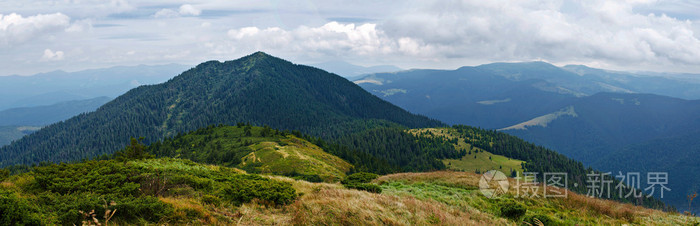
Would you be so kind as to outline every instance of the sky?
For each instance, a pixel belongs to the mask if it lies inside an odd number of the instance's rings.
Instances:
[[[124,65],[179,63],[193,65],[210,60],[233,60],[260,50],[296,63],[309,64],[331,61],[345,61],[360,65],[394,65],[403,68],[434,68],[451,69],[494,62],[546,61],[557,65],[580,64],[606,69],[621,70],[700,73],[700,1],[690,0],[489,0],[347,1],[333,0],[311,1],[220,0],[214,1],[130,0],[30,0],[14,1],[0,0],[0,75],[24,75],[57,70],[70,71]]]

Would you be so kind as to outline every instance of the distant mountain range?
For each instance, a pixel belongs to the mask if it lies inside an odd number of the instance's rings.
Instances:
[[[0,76],[0,110],[12,108],[48,105],[66,101],[88,99],[105,96],[113,98],[122,94],[131,89],[141,85],[162,83],[192,66],[174,64],[150,66],[145,65],[133,66],[121,66],[109,68],[86,70],[74,72],[57,71],[27,76]]]
[[[700,75],[696,79],[687,74],[674,76],[667,74],[660,76],[639,73],[608,71],[577,65],[558,67],[542,62],[523,63],[497,63],[471,67],[463,67],[456,70],[412,70],[393,73],[380,73],[364,76],[353,81],[377,96],[417,114],[422,114],[453,124],[464,124],[493,129],[498,129],[552,149],[598,169],[613,171],[633,172],[664,171],[670,174],[670,186],[676,188],[675,192],[667,194],[664,199],[681,208],[687,193],[700,189],[700,167],[691,160],[700,154],[700,101]]]
[[[392,72],[401,71],[402,69],[395,66],[389,65],[382,65],[366,67],[352,64],[344,61],[330,61],[322,63],[312,64],[311,66],[317,67],[326,71],[340,75],[347,78],[354,78],[358,76],[369,74],[384,72]]]
[[[26,107],[9,109],[0,111],[0,146],[8,144],[12,141],[18,139],[39,129],[44,126],[58,122],[75,116],[81,113],[93,111],[112,99],[107,97],[100,97],[91,99],[68,101],[46,106]]]

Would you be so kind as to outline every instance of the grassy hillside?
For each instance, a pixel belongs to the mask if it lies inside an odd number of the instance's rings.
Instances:
[[[485,172],[492,169],[499,170],[506,173],[513,171],[520,172],[524,172],[522,167],[525,162],[520,160],[510,158],[500,155],[496,155],[479,148],[473,146],[464,139],[456,130],[449,128],[425,128],[423,129],[411,129],[408,132],[418,136],[433,137],[442,137],[449,140],[456,139],[457,141],[454,145],[457,150],[465,151],[468,154],[458,159],[443,159],[442,161],[448,169],[459,171],[476,172]]]
[[[700,225],[700,219],[611,201],[590,198],[570,192],[567,198],[516,198],[512,191],[494,199],[483,196],[477,188],[481,175],[468,172],[452,172],[408,173],[385,175],[370,182],[382,188],[382,193],[372,193],[345,188],[337,183],[313,183],[281,176],[261,176],[246,173],[239,169],[195,163],[189,160],[166,158],[117,158],[113,160],[89,161],[78,163],[40,166],[27,173],[0,177],[0,224],[7,225],[25,224],[32,225],[69,225],[96,222],[102,224],[137,224],[292,225],[516,225],[541,221],[548,225],[600,224],[607,225]]]
[[[404,173],[383,176],[374,181],[385,190],[380,194],[347,189],[337,184],[315,183],[276,176],[266,178],[242,173],[231,168],[196,164],[188,160],[166,159],[135,160],[124,163],[112,161],[90,162],[68,165],[53,165],[38,168],[35,172],[13,176],[0,183],[0,209],[13,215],[3,218],[3,223],[70,224],[93,221],[123,224],[226,224],[230,225],[311,224],[363,224],[422,225],[514,225],[537,220],[553,225],[593,224],[676,225],[696,225],[700,220],[673,213],[667,213],[635,206],[590,198],[571,193],[569,197],[560,199],[516,198],[509,194],[496,199],[485,198],[476,188],[480,175],[467,172]],[[522,205],[526,210],[522,216],[511,218],[504,216],[503,209],[508,205]],[[100,174],[76,175],[74,171],[102,169]],[[118,171],[134,172],[125,177],[119,177]],[[123,183],[107,183],[116,178],[129,182]],[[103,169],[117,169],[113,173]],[[246,194],[256,198],[246,198]]]
[[[696,217],[689,217],[675,213],[671,213],[648,209],[642,207],[593,198],[571,192],[564,198],[527,198],[517,197],[514,189],[510,189],[508,193],[493,199],[487,198],[478,190],[479,182],[481,175],[468,172],[433,172],[429,173],[405,173],[382,176],[373,182],[381,186],[383,190],[382,195],[387,195],[405,198],[414,198],[420,200],[435,201],[453,208],[457,212],[463,212],[472,214],[472,219],[477,219],[490,225],[499,224],[522,224],[526,222],[537,226],[536,219],[547,225],[691,225],[699,224],[700,220]],[[525,208],[524,213],[511,215],[507,210],[514,206]],[[514,179],[509,179],[511,186],[515,183]],[[439,218],[435,218],[435,222],[441,222]]]
[[[160,142],[154,143],[148,148],[148,152],[164,157],[186,158],[197,162],[214,164],[240,168],[250,172],[281,175],[310,179],[319,178],[326,181],[338,181],[343,178],[352,166],[345,161],[326,152],[317,146],[292,134],[283,132],[266,127],[257,127],[240,124],[236,126],[212,126],[200,129],[196,131]]]

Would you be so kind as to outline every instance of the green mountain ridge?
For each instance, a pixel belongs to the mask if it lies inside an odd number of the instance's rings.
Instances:
[[[236,60],[224,62],[212,61],[203,63],[162,84],[140,86],[109,102],[94,112],[80,115],[59,123],[48,126],[7,146],[0,148],[0,165],[33,164],[43,161],[71,161],[111,153],[124,146],[130,137],[146,137],[146,144],[171,136],[215,124],[234,124],[240,122],[249,122],[255,125],[268,125],[280,129],[298,130],[316,136],[332,138],[358,131],[381,126],[400,125],[411,127],[430,127],[444,125],[440,122],[412,114],[372,95],[343,78],[312,67],[296,65],[260,52]]]

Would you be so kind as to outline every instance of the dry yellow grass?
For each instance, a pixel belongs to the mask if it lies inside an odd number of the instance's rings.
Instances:
[[[478,216],[483,213],[467,213],[431,200],[420,200],[410,197],[405,197],[377,194],[353,190],[339,189],[323,189],[317,192],[306,195],[289,207],[293,214],[292,223],[296,225],[338,224],[343,225],[508,225],[507,221],[503,220],[497,221],[489,220],[488,216]]]
[[[417,173],[404,173],[392,174],[379,177],[374,182],[381,184],[390,181],[422,182],[439,182],[461,186],[478,187],[479,180],[481,175],[476,173],[468,172],[439,171],[438,171],[433,172]]]
[[[199,220],[195,222],[186,222],[192,224],[203,224],[212,225],[219,224],[217,219],[207,207],[208,206],[203,205],[197,200],[191,198],[175,197],[159,197],[160,201],[170,204],[174,207],[177,216],[181,219],[190,219],[192,214],[197,216],[195,217]]]

